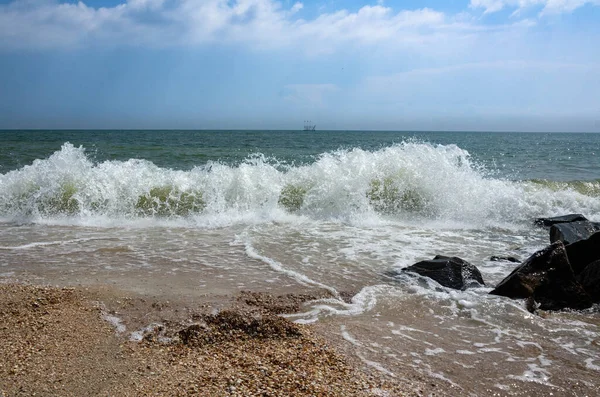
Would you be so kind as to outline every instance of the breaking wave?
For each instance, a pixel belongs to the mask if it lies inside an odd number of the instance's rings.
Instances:
[[[437,145],[413,142],[405,142],[375,151],[352,149],[324,153],[312,164],[300,166],[286,165],[258,154],[235,166],[214,162],[185,171],[161,168],[146,160],[108,161],[96,163],[86,155],[85,149],[68,143],[48,158],[35,160],[31,165],[0,175],[0,220],[17,222],[58,221],[84,222],[88,219],[107,219],[120,222],[182,220],[206,226],[244,222],[268,221],[304,217],[309,219],[344,221],[352,219],[419,220],[449,221],[480,225],[528,222],[537,216],[576,212],[592,215],[600,212],[600,180],[590,181],[557,182],[545,180],[512,181],[495,177],[493,171],[473,162],[468,152],[454,145]]]

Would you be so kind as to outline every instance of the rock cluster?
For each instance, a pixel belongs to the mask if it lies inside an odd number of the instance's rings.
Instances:
[[[600,223],[590,222],[580,213],[551,218],[539,218],[535,223],[542,226],[550,227],[550,237],[551,245],[535,253],[521,264],[508,276],[498,284],[491,294],[506,296],[512,298],[525,298],[535,303],[528,306],[533,310],[537,307],[543,310],[578,309],[585,309],[591,307],[593,303],[600,303]]]
[[[579,309],[589,308],[595,303],[600,303],[600,223],[588,221],[582,214],[572,214],[551,218],[540,218],[535,221],[537,225],[550,228],[550,245],[532,255],[518,266],[489,293],[516,299],[528,299],[528,309],[533,311],[537,308],[544,310]],[[460,258],[437,255],[434,259],[420,262],[401,270],[415,273],[433,279],[445,287],[463,290],[470,287],[485,285],[478,268]],[[517,262],[515,257],[491,257],[490,260],[499,260]]]
[[[572,268],[564,244],[558,241],[535,253],[515,269],[489,293],[514,298],[533,299],[542,310],[557,310],[566,308],[583,309],[588,308],[593,304],[590,296],[579,282]]]

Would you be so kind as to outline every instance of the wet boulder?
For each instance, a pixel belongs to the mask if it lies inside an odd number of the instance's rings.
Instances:
[[[592,304],[591,298],[577,280],[569,262],[564,244],[558,241],[535,253],[515,269],[489,293],[516,299],[533,299],[544,310],[558,310],[566,308],[581,309],[589,308]]]
[[[577,222],[561,223],[550,226],[550,242],[553,243],[556,241],[562,241],[565,245],[574,243],[580,240],[588,239],[593,234],[600,231],[600,223],[596,222],[582,221]]]
[[[586,239],[575,242],[566,246],[567,255],[572,268],[575,274],[579,274],[581,272],[591,263],[600,260],[600,232],[593,233],[593,235]]]
[[[581,214],[570,214],[566,215],[554,217],[544,218],[539,218],[535,220],[535,224],[540,226],[544,226],[548,227],[556,224],[567,223],[582,221],[587,221],[587,218]]]
[[[593,302],[598,303],[600,302],[600,259],[587,265],[583,271],[576,277],[578,281],[590,296]]]
[[[450,257],[438,255],[431,260],[427,260],[416,263],[414,265],[401,269],[404,271],[416,273],[423,276],[428,277],[436,281],[440,284],[446,287],[460,290],[464,290],[469,287],[473,287],[484,286],[485,284],[480,272],[475,266],[460,258],[456,257]]]

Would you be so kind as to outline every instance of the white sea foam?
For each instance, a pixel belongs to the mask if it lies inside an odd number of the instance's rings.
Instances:
[[[522,375],[508,375],[509,378],[518,380],[526,382],[533,382],[557,388],[558,387],[554,385],[550,382],[551,376],[549,371],[535,364],[527,364],[528,369],[524,371]]]
[[[337,291],[331,287],[311,279],[305,275],[295,271],[291,270],[285,268],[283,264],[273,259],[263,255],[260,255],[253,247],[250,242],[246,242],[245,245],[247,255],[252,258],[259,260],[267,264],[274,270],[282,273],[294,279],[300,283],[306,285],[316,286],[327,290],[331,292],[335,295],[338,295]]]
[[[341,325],[340,328],[343,339],[347,341],[356,346],[362,346],[362,343],[361,343],[350,334],[347,330],[345,325]]]
[[[168,343],[172,342],[172,338],[165,337],[162,333],[163,329],[164,329],[164,325],[159,323],[153,323],[146,326],[139,330],[130,333],[129,340],[139,342],[143,340],[144,336],[150,333],[157,333],[157,340],[162,343]]]
[[[447,352],[442,348],[436,348],[434,349],[425,349],[425,350],[424,354],[427,355],[432,356]]]
[[[393,287],[386,285],[366,286],[358,293],[352,297],[351,302],[347,303],[340,299],[321,299],[311,302],[309,311],[284,315],[285,317],[292,318],[297,318],[303,323],[317,321],[320,317],[333,315],[342,316],[355,316],[369,311],[376,305],[378,296],[385,296]]]
[[[126,327],[123,323],[122,319],[120,319],[120,318],[105,312],[102,313],[102,318],[109,323],[114,327],[116,332],[120,334],[125,332],[126,331]]]
[[[596,361],[600,361],[599,360],[592,358],[587,358],[589,359],[584,360],[586,368],[592,369],[593,370],[600,371],[600,365],[595,364]]]
[[[362,355],[358,353],[358,357],[367,365],[387,375],[392,377],[396,377],[396,375],[392,372],[385,368],[384,366],[377,362],[368,359]]]
[[[54,245],[64,245],[74,243],[80,243],[89,241],[93,240],[90,238],[80,238],[82,239],[63,240],[43,242],[35,242],[22,245],[18,246],[7,246],[9,247],[0,246],[0,250],[22,250],[36,248],[41,248]]]

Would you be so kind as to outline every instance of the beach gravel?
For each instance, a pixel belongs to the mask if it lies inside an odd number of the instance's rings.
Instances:
[[[215,313],[208,308],[194,317],[150,328],[144,333],[141,341],[130,340],[131,333],[118,328],[119,322],[108,322],[104,306],[83,289],[41,287],[18,284],[0,284],[0,396],[288,396],[389,396],[406,395],[400,384],[357,368],[323,339],[312,332],[309,326],[296,325],[268,310],[268,306],[277,306],[276,312],[286,311],[281,307],[297,308],[291,301],[302,301],[310,298],[305,296],[277,304],[272,296],[262,296],[246,293],[229,308]],[[244,304],[244,299],[250,299],[253,306]],[[262,300],[270,304],[256,306]]]

